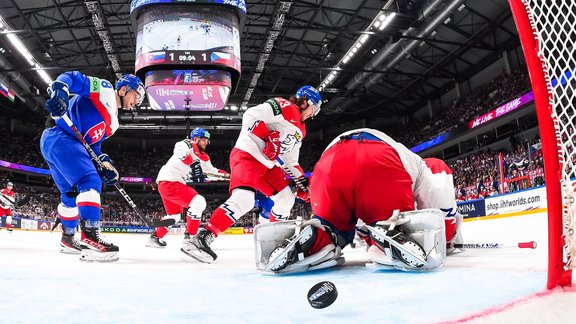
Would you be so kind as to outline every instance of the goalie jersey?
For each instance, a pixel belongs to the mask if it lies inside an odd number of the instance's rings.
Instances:
[[[417,209],[434,208],[439,208],[446,212],[448,216],[453,216],[457,210],[456,202],[453,193],[453,179],[452,172],[444,163],[440,163],[437,159],[423,159],[411,151],[403,145],[397,142],[382,132],[373,129],[363,128],[346,132],[338,136],[329,144],[324,152],[339,142],[342,138],[355,133],[363,132],[368,133],[386,143],[396,151],[402,163],[404,169],[409,174],[412,181],[412,190]]]

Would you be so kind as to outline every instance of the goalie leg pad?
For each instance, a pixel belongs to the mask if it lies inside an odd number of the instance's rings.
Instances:
[[[425,254],[425,263],[421,266],[416,268],[409,266],[402,269],[402,265],[395,262],[379,262],[382,256],[369,257],[373,262],[388,265],[401,270],[431,270],[443,266],[446,255],[446,247],[445,226],[444,221],[445,213],[437,209],[425,209],[421,210],[400,213],[400,219],[404,220],[402,224],[399,228],[409,239],[421,246]],[[392,254],[392,259],[396,259],[396,255]]]
[[[307,271],[317,268],[322,268],[335,265],[344,261],[329,262],[329,261],[339,259],[341,256],[340,248],[333,243],[332,235],[327,228],[321,225],[320,220],[314,219],[301,224],[302,230],[277,246],[270,254],[269,261],[261,270],[265,272],[281,273]],[[328,262],[321,266],[324,262]]]
[[[269,263],[269,257],[272,251],[277,247],[295,234],[297,226],[296,221],[271,222],[258,224],[254,229],[255,255],[255,259],[258,270],[263,270],[265,266]]]
[[[373,241],[384,251],[385,251],[394,258],[403,262],[410,268],[420,268],[426,264],[426,255],[422,246],[417,242],[398,230],[390,230],[381,225],[370,226],[368,225]]]

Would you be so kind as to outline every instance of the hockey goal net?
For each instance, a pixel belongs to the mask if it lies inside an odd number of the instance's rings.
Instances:
[[[576,151],[576,82],[575,77],[576,69],[576,2],[572,0],[509,0],[510,5],[519,34],[529,72],[535,100],[544,160],[548,210],[549,235],[548,278],[547,287],[551,289],[557,286],[572,286],[572,269],[576,264],[576,238],[574,234],[576,207],[574,200],[574,185],[571,179],[575,177]]]

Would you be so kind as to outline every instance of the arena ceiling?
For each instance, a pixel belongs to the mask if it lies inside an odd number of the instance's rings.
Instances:
[[[241,37],[242,74],[236,91],[229,100],[230,105],[240,106],[250,91],[249,107],[274,96],[288,96],[304,83],[319,86],[334,70],[337,76],[322,89],[325,102],[322,113],[313,123],[322,126],[360,119],[408,115],[423,106],[429,98],[436,98],[498,59],[503,51],[517,47],[519,42],[507,0],[466,1],[462,0],[394,0],[388,1],[366,0],[299,0],[295,1],[247,0],[247,16],[244,22]],[[0,37],[0,78],[12,84],[21,100],[11,103],[2,98],[3,114],[42,119],[46,85],[38,75],[35,67],[31,67],[12,47],[6,36],[10,33],[16,34],[53,79],[66,70],[79,70],[87,74],[115,80],[114,70],[104,45],[112,48],[122,72],[134,72],[135,36],[129,13],[130,0],[77,1],[73,0],[5,0],[0,2],[0,14],[12,30]],[[168,113],[141,111],[135,114],[122,114],[123,124],[140,129],[149,123],[177,127],[185,122],[184,112]],[[228,110],[211,114],[192,114],[193,118],[210,125],[234,128],[240,123],[240,112]],[[267,36],[274,26],[278,26],[279,14],[289,5],[279,32],[262,72],[255,78],[256,68],[266,45]],[[101,15],[111,43],[103,44],[92,18],[95,7]],[[396,13],[388,26],[382,30],[375,27],[378,15]],[[368,35],[358,52],[343,65],[345,55],[363,35]]]

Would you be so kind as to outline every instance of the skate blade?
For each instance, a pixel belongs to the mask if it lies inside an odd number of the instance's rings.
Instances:
[[[61,253],[66,254],[81,254],[81,251],[80,251],[76,249],[64,246],[61,246],[60,251]]]
[[[181,251],[185,254],[200,262],[205,263],[210,263],[215,261],[215,259],[207,253],[197,249],[187,249],[181,248]]]
[[[103,252],[87,249],[83,249],[81,252],[80,260],[84,262],[95,262],[104,263],[115,262],[119,260],[119,252]]]
[[[167,246],[162,246],[148,243],[146,244],[145,245],[145,246],[151,248],[163,249]]]

